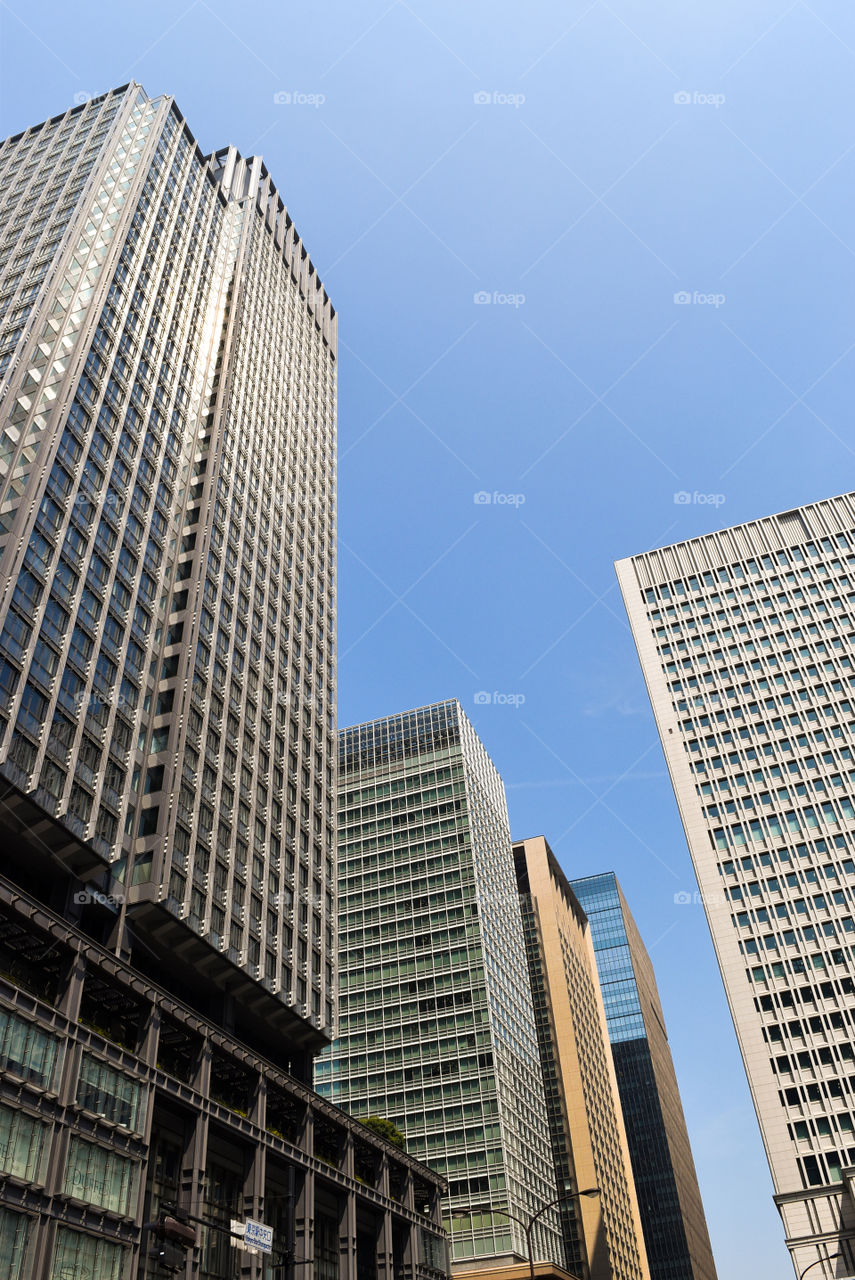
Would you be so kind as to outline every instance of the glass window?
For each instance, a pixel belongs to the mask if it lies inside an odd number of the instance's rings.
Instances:
[[[28,1022],[5,1011],[0,1010],[0,1069],[49,1089],[52,1084],[57,1055],[57,1042],[55,1038]]]
[[[0,1274],[10,1280],[25,1280],[24,1266],[30,1219],[21,1214],[0,1208]]]
[[[78,1105],[124,1127],[139,1132],[144,1124],[143,1086],[88,1053],[83,1053],[76,1098]]]
[[[0,1168],[5,1173],[27,1181],[38,1181],[46,1128],[45,1124],[23,1112],[0,1106]]]
[[[61,1226],[58,1231],[49,1280],[71,1280],[78,1277],[96,1277],[100,1280],[120,1280],[122,1269],[124,1251],[122,1247],[106,1240],[83,1234]]]
[[[70,1141],[63,1188],[65,1194],[117,1213],[132,1214],[135,1210],[137,1177],[135,1163],[72,1134]]]

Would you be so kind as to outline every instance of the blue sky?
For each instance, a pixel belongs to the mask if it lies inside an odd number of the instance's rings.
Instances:
[[[75,98],[138,78],[150,94],[173,93],[206,151],[229,143],[263,154],[340,312],[340,718],[344,724],[459,695],[506,781],[514,835],[546,833],[570,876],[616,870],[655,962],[721,1280],[749,1280],[790,1274],[771,1186],[701,906],[675,904],[674,895],[696,887],[613,573],[613,559],[852,488],[853,248],[851,232],[855,15],[828,0],[576,1],[521,6],[502,0],[385,0],[290,7],[265,0],[27,5],[15,0],[0,9],[3,135],[64,110]]]

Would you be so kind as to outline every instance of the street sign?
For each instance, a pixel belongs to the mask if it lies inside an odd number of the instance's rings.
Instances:
[[[272,1252],[273,1234],[273,1229],[259,1222],[247,1220],[245,1224],[244,1239],[244,1244],[258,1249],[264,1253]]]

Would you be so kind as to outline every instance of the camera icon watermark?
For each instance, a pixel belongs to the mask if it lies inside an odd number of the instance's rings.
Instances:
[[[689,305],[712,306],[715,310],[726,302],[726,295],[717,293],[705,293],[698,291],[691,292],[683,290],[673,293],[673,301],[675,305]]]
[[[526,700],[525,695],[520,693],[509,693],[496,691],[492,692],[482,690],[475,693],[473,702],[477,705],[494,705],[511,706],[517,709],[524,704]]]
[[[493,90],[495,91],[478,91],[473,94],[473,103],[480,106],[489,105],[509,106],[517,109],[525,103],[526,99],[525,93],[511,93]]]
[[[273,94],[273,101],[275,105],[287,105],[308,106],[317,109],[327,101],[325,94],[316,92],[310,93],[294,90],[290,91],[280,90]]]
[[[719,93],[712,93],[696,91],[684,91],[676,91],[673,96],[673,100],[676,105],[690,105],[711,106],[717,110],[726,102],[726,95]]]
[[[93,99],[94,95],[87,91],[79,90],[73,96],[73,101],[75,105],[83,105]]]
[[[515,310],[526,303],[526,295],[521,293],[506,293],[496,290],[492,291],[480,290],[474,293],[473,302],[478,305],[512,306]]]
[[[701,905],[707,907],[729,905],[726,895],[721,891],[707,893],[697,890],[693,891],[683,890],[674,893],[673,898],[674,905]]]
[[[706,494],[695,491],[676,491],[673,496],[674,505],[710,505],[717,508],[726,502],[726,495],[715,493]]]
[[[518,508],[525,503],[527,497],[523,494],[478,491],[473,494],[473,501],[475,505],[486,505],[511,506]]]

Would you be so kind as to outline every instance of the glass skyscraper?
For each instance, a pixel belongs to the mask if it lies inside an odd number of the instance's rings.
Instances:
[[[542,1079],[503,784],[460,704],[452,700],[340,731],[339,878],[341,952],[339,1037],[316,1063],[316,1088],[358,1118],[375,1114],[393,1121],[405,1135],[408,1152],[448,1178],[454,1261],[457,1267],[476,1266],[487,1260],[522,1261],[527,1255],[522,1228],[499,1211],[503,1208],[525,1221],[556,1196],[549,1142]],[[534,1253],[538,1259],[562,1263],[563,1253],[556,1211],[548,1210],[534,1229]]]
[[[179,946],[202,962],[211,949],[278,998],[295,1047],[293,1070],[308,1074],[298,1055],[320,1046],[333,1029],[334,913],[334,493],[336,318],[332,307],[261,158],[244,159],[231,147],[204,157],[171,97],[150,98],[133,83],[9,139],[0,147],[0,774],[86,844],[129,918],[142,919],[165,955]]]
[[[770,1165],[776,1197],[797,1273],[824,1258],[826,1277],[855,1271],[855,1205],[851,1191],[855,1154],[855,763],[853,755],[855,679],[855,494],[846,494],[620,561],[617,571],[692,856]]]
[[[650,1271],[651,1280],[716,1280],[715,1266],[652,964],[617,880],[612,872],[569,881],[587,917],[594,949]]]

